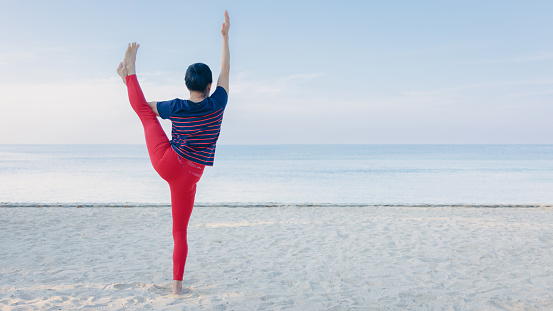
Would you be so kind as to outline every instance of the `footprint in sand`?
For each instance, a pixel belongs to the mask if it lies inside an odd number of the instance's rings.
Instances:
[[[117,284],[113,285],[113,288],[120,290],[125,290],[130,289],[134,287],[132,284]]]
[[[171,292],[171,288],[170,284],[166,285],[167,286],[152,284],[154,285],[149,286],[148,290],[156,294],[163,295]],[[184,287],[183,290],[184,292]]]

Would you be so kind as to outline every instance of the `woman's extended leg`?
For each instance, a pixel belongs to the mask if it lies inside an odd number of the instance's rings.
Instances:
[[[129,100],[132,107],[141,121],[144,128],[146,143],[151,162],[158,173],[165,179],[158,165],[159,162],[167,150],[171,149],[169,140],[162,128],[155,114],[148,105],[138,82],[135,69],[136,55],[139,45],[135,43],[129,45],[125,53],[124,62],[121,63],[117,71],[127,85]]]
[[[136,75],[130,75],[126,77],[129,99],[132,107],[140,119],[143,125],[145,134],[147,148],[154,168],[161,174],[158,167],[158,163],[169,148],[170,150],[170,143],[168,138],[161,126],[155,114],[148,105],[145,99],[137,79]]]

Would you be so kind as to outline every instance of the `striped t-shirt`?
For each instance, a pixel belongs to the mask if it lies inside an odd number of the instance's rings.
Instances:
[[[216,143],[219,136],[223,115],[227,102],[228,96],[224,88],[218,86],[213,94],[201,102],[197,103],[177,98],[169,101],[162,101],[157,103],[157,109],[161,118],[172,120],[172,137],[171,144],[173,148],[178,154],[187,159],[196,163],[213,166]]]

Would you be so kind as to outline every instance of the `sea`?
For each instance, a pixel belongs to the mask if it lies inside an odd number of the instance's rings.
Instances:
[[[337,206],[360,205],[528,205],[553,203],[553,145],[219,145],[216,152],[215,165],[207,168],[197,188],[196,205],[261,206],[286,205],[328,205]],[[170,205],[169,187],[153,169],[144,145],[0,145],[0,206],[125,206]]]

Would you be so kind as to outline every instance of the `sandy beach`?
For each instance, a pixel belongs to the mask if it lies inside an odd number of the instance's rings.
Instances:
[[[189,254],[183,282],[187,292],[178,296],[170,295],[172,264],[171,214],[169,208],[157,207],[116,208],[112,207],[22,207],[0,208],[0,309],[5,310],[48,310],[95,309],[114,310],[137,309],[173,310],[547,310],[553,310],[553,210],[550,206],[533,208],[423,207],[332,207],[279,206],[275,207],[236,207],[204,206],[195,208],[189,227]]]

